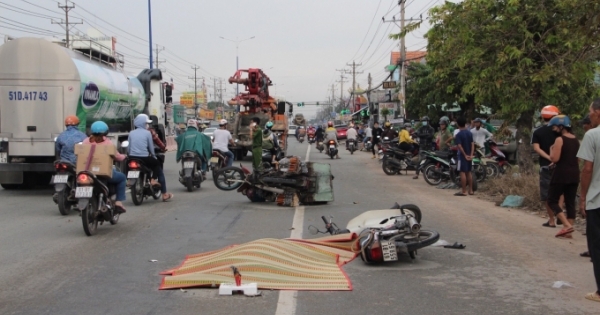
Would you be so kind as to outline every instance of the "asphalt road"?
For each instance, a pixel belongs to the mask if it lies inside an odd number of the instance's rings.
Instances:
[[[239,193],[218,191],[209,179],[200,190],[188,193],[177,180],[178,167],[172,154],[168,154],[165,168],[169,190],[175,194],[174,201],[167,203],[149,200],[137,208],[128,200],[125,204],[128,210],[116,226],[102,225],[94,237],[85,237],[78,214],[61,216],[51,198],[52,190],[0,191],[0,284],[0,314],[326,314],[598,314],[600,305],[583,299],[584,294],[594,288],[591,264],[576,254],[585,250],[585,237],[578,234],[571,240],[559,240],[552,237],[556,230],[541,227],[542,219],[520,210],[509,211],[474,197],[453,197],[452,192],[429,187],[423,180],[414,181],[408,176],[385,176],[377,161],[370,159],[370,153],[356,152],[353,156],[343,151],[341,160],[332,160],[313,149],[308,154],[312,162],[331,163],[334,176],[335,201],[327,205],[285,208],[269,204],[251,203]],[[320,215],[331,215],[340,226],[365,210],[389,208],[395,201],[416,204],[422,208],[424,228],[439,231],[443,240],[465,243],[466,249],[425,248],[414,261],[404,255],[397,264],[365,265],[359,258],[344,267],[355,288],[350,292],[294,292],[264,291],[261,297],[250,298],[239,296],[219,297],[216,289],[199,289],[159,291],[160,272],[178,265],[186,255],[212,250],[261,238],[285,238],[295,233],[311,239],[306,227],[311,224],[320,225]],[[291,141],[288,153],[306,157],[308,145]],[[552,283],[559,280],[569,281],[575,288],[551,289]]]

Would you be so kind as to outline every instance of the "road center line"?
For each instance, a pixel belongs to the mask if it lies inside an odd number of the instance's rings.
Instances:
[[[276,311],[275,315],[293,315],[296,313],[297,303],[297,296],[298,292],[289,290],[281,290],[279,294]],[[298,206],[300,207],[295,207],[295,209],[292,226],[292,231],[289,238],[302,238],[303,225],[304,219],[304,214],[305,206]],[[309,145],[307,149],[306,154],[305,162],[308,162],[310,157],[310,152],[311,146]]]

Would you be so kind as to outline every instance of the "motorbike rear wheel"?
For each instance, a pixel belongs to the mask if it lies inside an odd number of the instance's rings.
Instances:
[[[502,173],[502,172],[498,164],[494,162],[488,162],[486,165],[487,174],[486,177],[489,178],[495,178],[499,177]]]
[[[192,192],[194,187],[192,177],[190,176],[185,178],[185,185],[187,189],[188,192]]]
[[[130,191],[131,189],[131,195],[134,205],[138,206],[142,204],[144,200],[144,192],[145,174],[140,174],[140,177],[136,180],[135,184],[131,186]]]
[[[474,162],[472,173],[473,171],[474,180],[479,181],[477,182],[482,182],[486,179],[487,173],[487,169],[486,165],[480,164],[475,164]]]
[[[436,169],[436,165],[432,163],[430,163],[422,167],[423,171],[423,176],[426,182],[430,185],[435,186],[439,185],[442,181],[443,177],[442,174],[437,173],[435,169]]]
[[[244,183],[245,179],[245,175],[243,171],[237,167],[231,166],[229,167],[221,168],[213,177],[214,185],[219,189],[225,191],[229,191],[237,189]]]
[[[68,215],[70,212],[71,206],[68,200],[68,199],[70,192],[67,185],[61,191],[56,194],[58,194],[57,196],[58,208],[61,215]]]
[[[97,196],[93,195],[90,199],[88,203],[86,208],[81,211],[82,222],[84,231],[87,236],[92,236],[97,232],[98,220],[98,214],[97,216],[98,208],[98,203]]]

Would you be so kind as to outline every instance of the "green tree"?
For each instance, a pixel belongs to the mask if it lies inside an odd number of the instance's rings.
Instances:
[[[380,114],[384,117],[384,121],[387,121],[387,117],[390,113],[390,110],[387,108],[383,108],[380,110]]]
[[[485,104],[511,122],[516,122],[519,145],[519,164],[522,172],[531,172],[533,168],[529,143],[535,113],[545,105],[556,104],[566,114],[577,114],[583,111],[597,91],[597,87],[593,84],[593,76],[600,58],[598,47],[600,40],[600,0],[465,0],[460,3],[448,2],[429,11],[432,27],[426,35],[429,41],[427,59],[433,70],[433,79],[442,82],[456,81],[458,85],[446,85],[446,92],[458,90],[458,96],[461,102],[470,103],[474,109],[476,104]]]

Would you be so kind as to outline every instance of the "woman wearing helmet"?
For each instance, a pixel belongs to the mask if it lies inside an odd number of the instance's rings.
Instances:
[[[575,203],[579,182],[579,165],[577,155],[580,146],[579,141],[571,131],[571,122],[568,116],[562,115],[557,115],[550,120],[548,125],[557,136],[553,145],[550,150],[550,160],[555,169],[551,179],[548,194],[548,205],[553,211],[554,215],[560,219],[564,226],[564,228],[556,234],[556,237],[565,237],[572,238],[571,233],[574,231],[573,226],[576,215],[576,207]],[[566,207],[567,215],[564,214],[559,204],[559,200],[563,194]],[[548,222],[551,227],[554,222]]]
[[[108,179],[108,183],[116,187],[116,196],[115,207],[118,212],[125,213],[126,211],[123,206],[122,201],[126,200],[126,196],[125,192],[126,186],[126,177],[123,173],[119,172],[113,167],[113,171],[112,178]],[[108,145],[115,146],[106,136],[109,130],[108,125],[102,121],[96,121],[91,126],[91,135],[82,142],[85,144]],[[127,157],[117,151],[116,151],[114,159],[117,161],[122,161]]]
[[[539,175],[540,200],[546,208],[549,218],[548,222],[544,223],[543,226],[549,227],[553,227],[555,219],[553,211],[548,205],[547,201],[548,197],[548,191],[552,175],[552,171],[549,167],[551,163],[549,153],[550,155],[550,148],[554,143],[557,136],[548,124],[551,118],[559,114],[559,111],[557,107],[553,105],[549,105],[542,108],[541,112],[541,116],[544,122],[544,125],[533,132],[531,144],[532,143],[534,151],[539,155],[539,164],[540,168]]]
[[[76,164],[76,157],[74,153],[74,145],[82,141],[87,138],[86,134],[85,134],[78,129],[79,121],[78,116],[71,115],[66,117],[65,122],[66,130],[61,133],[56,139],[55,144],[55,149],[59,154],[61,161],[67,161],[72,164]]]

